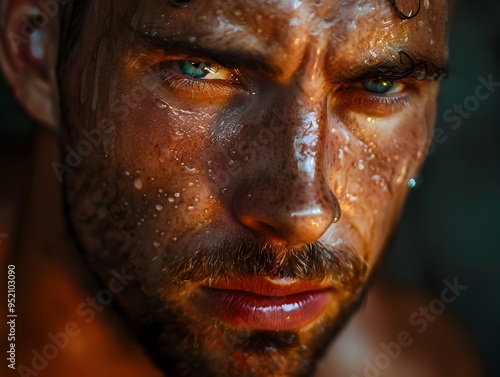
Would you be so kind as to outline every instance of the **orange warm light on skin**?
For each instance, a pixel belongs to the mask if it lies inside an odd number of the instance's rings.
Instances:
[[[440,78],[445,70],[448,3],[442,0],[405,19],[388,0],[358,2],[318,1],[199,1],[112,1],[96,3],[62,26],[69,29],[81,22],[80,34],[63,33],[55,89],[62,100],[58,118],[66,150],[77,150],[80,141],[106,119],[109,130],[63,179],[64,206],[73,244],[66,249],[78,256],[96,286],[112,279],[112,270],[127,270],[135,278],[114,300],[113,315],[123,320],[123,329],[168,376],[312,376],[316,360],[357,305],[399,215],[410,181],[420,168],[432,130]]]

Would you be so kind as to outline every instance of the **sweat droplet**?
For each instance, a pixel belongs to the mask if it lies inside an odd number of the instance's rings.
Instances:
[[[156,241],[154,241],[153,244],[153,246],[157,248],[160,247],[160,242]]]
[[[411,189],[415,188],[417,186],[417,182],[414,178],[410,178],[412,179],[409,179],[408,183],[408,187]]]
[[[156,210],[158,211],[162,211],[163,210],[163,206],[159,204],[156,205]]]
[[[421,2],[420,0],[390,0],[397,13],[401,18],[407,19],[415,17],[420,12]]]
[[[156,104],[157,108],[162,109],[164,109],[168,107],[168,105],[165,101],[161,99],[157,99],[156,102]]]
[[[143,186],[143,183],[141,179],[140,178],[136,178],[138,179],[135,179],[134,183],[134,187],[139,190],[141,190]]]

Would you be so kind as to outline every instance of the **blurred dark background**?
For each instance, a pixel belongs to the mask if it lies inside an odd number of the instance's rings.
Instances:
[[[459,1],[455,12],[450,49],[450,76],[442,86],[436,126],[443,131],[419,178],[417,187],[411,192],[398,232],[390,246],[383,266],[386,275],[394,279],[404,286],[425,288],[438,298],[443,286],[443,281],[456,279],[469,288],[450,306],[464,323],[477,345],[486,365],[489,376],[500,376],[500,252],[497,237],[500,233],[500,85],[487,100],[479,100],[479,105],[467,118],[459,117],[460,127],[455,116],[454,105],[473,105],[476,87],[481,84],[480,77],[500,83],[500,0],[477,0],[473,2]],[[22,194],[29,186],[28,176],[34,125],[10,95],[10,91],[0,76],[0,235],[11,234],[17,208],[21,205]]]

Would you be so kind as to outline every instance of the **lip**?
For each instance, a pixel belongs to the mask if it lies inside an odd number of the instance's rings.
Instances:
[[[289,279],[271,280],[263,277],[234,280],[219,280],[209,286],[201,286],[198,291],[200,298],[206,307],[214,314],[230,325],[240,328],[258,330],[288,331],[301,329],[318,318],[332,300],[332,289],[321,285],[308,282],[287,280]]]

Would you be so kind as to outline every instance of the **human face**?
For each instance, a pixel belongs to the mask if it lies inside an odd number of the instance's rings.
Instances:
[[[434,122],[439,73],[446,60],[446,2],[423,2],[417,17],[404,20],[387,0],[341,2],[337,1],[167,1],[145,0],[138,2],[122,1],[96,2],[87,15],[82,33],[70,51],[63,50],[60,75],[66,141],[74,149],[92,133],[96,147],[66,179],[66,203],[72,227],[91,267],[104,283],[112,279],[111,270],[124,268],[136,277],[130,288],[115,297],[127,322],[160,368],[177,376],[310,376],[315,361],[356,302],[394,224],[408,188],[407,183],[420,167]]]

